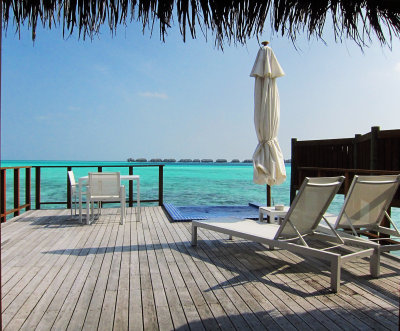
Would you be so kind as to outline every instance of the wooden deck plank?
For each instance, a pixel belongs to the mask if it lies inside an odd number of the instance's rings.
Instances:
[[[113,254],[120,225],[119,224],[118,216],[108,214],[103,211],[102,215],[103,223],[109,230],[110,235],[108,236],[107,241],[104,241],[96,255],[94,263],[94,272],[92,273],[93,281],[90,282],[92,291],[87,290],[90,297],[85,300],[85,307],[88,307],[84,310],[86,313],[83,321],[79,318],[80,323],[83,323],[81,327],[85,330],[90,330],[97,329],[101,321],[102,309],[104,304],[108,305],[105,312],[111,321],[111,325],[114,318],[110,314],[110,306],[109,301],[105,301],[105,299],[113,301],[114,293],[108,293],[107,298],[106,295],[107,285],[110,272]]]
[[[128,311],[129,328],[132,330],[143,330],[143,313],[141,292],[140,271],[139,257],[138,234],[138,230],[140,223],[136,221],[136,218],[131,219],[131,229],[130,236],[131,240],[130,249],[130,270],[129,275],[130,279],[129,286],[129,313]]]
[[[241,275],[241,268],[231,260],[228,259],[228,255],[225,255],[226,250],[223,246],[221,250],[219,247],[219,243],[214,241],[215,237],[212,236],[211,232],[207,232],[210,236],[205,242],[209,247],[213,247],[215,252],[217,252],[217,256],[212,259],[216,259],[225,265],[227,269],[234,270],[235,273],[233,274],[237,282],[242,282],[244,283],[248,281],[250,282],[247,284],[251,284],[250,280],[254,277],[250,276],[249,278],[243,278],[243,275]],[[260,299],[260,297],[256,291],[250,286],[246,289],[253,292],[251,293],[256,296],[258,302]],[[271,291],[268,295],[269,300],[273,300],[274,296],[277,298]],[[224,260],[218,260],[218,258],[223,256]],[[276,301],[273,303],[279,305],[279,301],[274,300]],[[274,306],[273,304],[268,308],[273,308]],[[290,312],[292,314],[293,312],[289,310],[286,313]],[[252,260],[252,255],[248,257]],[[290,325],[286,325],[286,327],[290,327]],[[284,308],[287,308],[285,304]]]
[[[187,323],[191,328],[195,328],[197,330],[201,330],[205,328],[201,322],[199,314],[186,285],[183,276],[181,272],[179,263],[182,264],[181,260],[178,264],[178,260],[174,257],[176,256],[175,243],[171,233],[166,229],[166,223],[162,221],[156,223],[155,227],[159,229],[158,233],[163,237],[165,237],[168,248],[163,250],[164,251],[170,273],[173,280],[173,285],[178,297],[187,321]],[[155,223],[158,219],[159,220],[157,216],[154,219]]]
[[[188,255],[179,251],[184,247],[178,237],[172,239],[175,240],[175,245],[171,246],[176,259],[186,287],[189,288],[190,296],[206,328],[215,328],[231,325],[224,310],[219,310],[222,315],[218,314],[216,310],[211,309],[211,307],[218,308],[219,302],[212,291],[208,292],[204,291],[204,286],[208,287],[197,267],[192,259],[188,258]],[[164,225],[170,224],[165,222],[165,221],[159,224],[163,226],[163,230],[168,232],[168,228]],[[173,237],[175,235],[171,232],[168,233]],[[189,325],[196,323],[196,321],[189,323]]]
[[[106,250],[101,250],[102,248],[107,246],[107,243],[99,249],[98,246],[100,244],[100,240],[93,243],[93,255],[91,267],[84,284],[82,290],[71,317],[68,326],[68,330],[75,330],[82,329],[86,317],[88,313],[90,303],[95,299],[93,295],[95,290],[95,287],[100,276],[100,272],[101,266],[104,260],[104,255],[106,254]],[[102,215],[105,222],[109,223],[103,227],[107,229],[109,226],[114,227],[116,222],[115,216],[108,216],[104,211]],[[111,235],[113,235],[113,230],[111,230]],[[114,245],[113,241],[110,245]]]
[[[251,310],[248,307],[241,299],[234,290],[231,288],[226,291],[229,291],[229,297],[233,297],[235,302],[239,307],[239,311],[245,312],[243,315],[250,327],[257,329],[261,329],[266,327],[261,324],[259,319],[251,314]],[[182,240],[178,235],[175,239],[178,244],[180,245],[176,245],[176,250],[180,252],[184,256],[190,256],[185,248],[188,247],[187,242],[186,245],[183,243],[188,241],[186,237]],[[164,217],[164,223],[167,228],[169,224]],[[197,272],[198,275],[201,275],[201,272]],[[171,234],[176,232],[175,231],[171,231]],[[206,321],[213,320],[210,318]],[[198,307],[203,307],[204,303],[203,305]],[[186,282],[186,278],[184,277],[184,278]],[[211,301],[210,305],[213,303]],[[199,304],[198,302],[196,306]]]
[[[130,267],[130,250],[131,240],[130,236],[131,230],[131,221],[130,223],[131,213],[132,209],[127,211],[126,219],[124,223],[122,246],[121,254],[120,275],[118,284],[116,305],[115,309],[114,320],[113,326],[114,330],[129,330],[129,299]]]
[[[356,324],[359,326],[363,326],[361,327],[364,328],[367,326],[369,327],[376,324],[374,320],[370,319],[369,316],[364,316],[360,315],[358,310],[356,309],[351,309],[347,311],[355,314],[352,315],[358,315],[359,319],[359,321],[363,321]],[[329,286],[329,281],[327,278],[326,280],[323,288],[320,288],[320,289],[322,293],[325,291],[326,291],[326,287]],[[347,288],[343,287],[343,291],[341,291],[341,295],[345,295],[346,289]],[[349,301],[354,300],[354,299],[349,297],[348,300]],[[286,254],[286,256],[289,256],[291,254]],[[310,272],[308,271],[307,271],[308,273]]]
[[[333,324],[342,329],[350,329],[356,327],[362,329],[367,329],[368,325],[356,318],[348,311],[330,301],[325,287],[318,286],[314,281],[310,286],[308,279],[310,279],[309,274],[303,272],[299,268],[298,278],[295,283],[290,283],[293,285],[297,284],[310,295],[306,298],[310,302],[330,320],[331,321],[324,319],[326,323],[330,328],[334,328]],[[274,253],[283,260],[291,262],[297,262],[287,258],[286,255],[278,251]],[[317,296],[311,296],[314,294],[320,294]]]
[[[211,233],[207,231],[207,234],[204,233],[205,237],[210,236],[205,242],[206,244],[215,248],[218,256],[213,257],[213,261],[217,261],[219,265],[223,266],[222,270],[226,269],[225,271],[229,283],[233,285],[237,283],[249,284],[243,288],[239,287],[240,291],[239,295],[244,299],[250,302],[250,304],[255,301],[259,304],[259,300],[249,300],[252,296],[249,292],[248,288],[252,289],[250,283],[253,278],[251,275],[247,275],[241,271],[241,267],[237,260],[231,260],[229,255],[225,247],[218,251],[219,242],[214,240]],[[298,308],[299,306],[294,306],[292,302],[286,302],[283,306],[280,301],[280,293],[274,293],[274,290],[268,290],[266,296],[268,297],[268,301],[272,304],[272,307],[280,306],[280,308],[284,310],[286,318],[288,318],[292,325],[286,323],[285,319],[280,319],[280,324],[286,328],[296,327],[297,328],[304,328],[309,327],[300,318],[295,315],[293,308]],[[252,305],[252,310],[260,308],[252,304]],[[247,258],[251,260],[254,258],[250,255]],[[229,274],[226,270],[230,270]],[[255,290],[254,294],[258,292]],[[266,289],[262,289],[263,292]]]
[[[160,245],[157,234],[153,231],[150,231],[153,219],[153,215],[150,213],[150,209],[146,209],[145,213],[146,215],[146,219],[147,227],[145,227],[144,236],[146,248],[148,254],[150,274],[151,278],[152,284],[159,328],[163,330],[173,329],[173,325],[172,318],[169,307],[164,285],[163,280],[164,275],[161,275],[159,266],[159,262],[156,255],[156,250]]]
[[[357,315],[360,321],[362,321],[361,324],[371,326],[375,325],[380,326],[379,321],[376,321],[376,319],[370,319],[374,314],[374,310],[379,310],[381,314],[386,312],[380,308],[383,308],[375,303],[380,300],[376,296],[374,301],[373,299],[367,301],[368,305],[366,306],[359,306],[360,301],[354,298],[355,291],[351,290],[352,284],[345,284],[339,294],[335,296],[330,296],[336,300],[338,300],[341,296],[344,300],[342,302],[342,307],[347,307],[350,314]],[[329,285],[329,280],[324,280],[321,285],[323,285],[321,289]],[[368,263],[364,263],[364,274],[369,272],[368,267]],[[369,295],[364,289],[359,288],[358,290],[360,294],[363,293]],[[391,318],[393,321],[393,315],[386,315],[386,318]],[[373,313],[365,313],[365,308],[366,308]],[[387,324],[386,320],[381,319],[382,324]],[[285,254],[286,257],[290,256],[294,257],[296,255]],[[358,309],[354,309],[354,305],[358,305]],[[348,303],[354,301],[354,304],[348,304]],[[316,276],[315,279],[318,280],[319,276]],[[353,271],[356,268],[352,268]]]
[[[42,210],[33,210],[23,213],[18,216],[13,218],[2,224],[2,227],[5,231],[1,239],[3,246],[9,248],[13,245],[19,243],[21,234],[25,234],[29,233],[32,226],[37,226],[43,223],[51,214],[60,212],[60,210],[52,210],[44,216]],[[29,219],[33,220],[30,227],[26,227],[24,223]]]
[[[329,286],[329,282],[328,284],[325,285],[328,286]],[[371,322],[374,324],[374,321]],[[212,231],[211,230],[211,232],[212,232]],[[365,324],[364,325],[365,327]]]
[[[122,255],[122,250],[124,230],[124,226],[119,224],[118,223],[117,230],[117,234],[115,244],[111,258],[111,262],[107,284],[106,291],[100,318],[99,329],[103,330],[112,329],[115,318],[115,312],[118,290],[118,284],[120,275],[120,271]],[[115,218],[114,222],[117,223],[120,221]],[[115,215],[119,218],[120,218],[120,215]]]
[[[65,215],[65,211],[59,210],[50,210],[47,215],[40,218],[28,227],[24,223],[28,221],[29,223],[29,218],[21,217],[12,223],[17,223],[23,232],[12,236],[12,240],[6,240],[4,245],[5,251],[2,255],[2,264],[7,267],[9,263],[16,265],[22,258],[19,254],[20,252],[25,250],[29,252],[31,248],[36,248],[34,244],[43,242],[46,243],[46,238],[52,238],[53,233],[63,234],[58,231],[56,226],[54,226],[54,218],[58,217],[63,218],[59,223],[69,218]],[[29,260],[27,254],[22,257]],[[53,224],[49,224],[50,221]]]
[[[316,318],[321,318],[321,314],[319,314],[317,310],[317,313],[315,310],[311,310],[312,314],[317,315]],[[313,327],[323,328],[322,327],[322,325],[318,323],[316,324],[314,324],[312,320],[311,320]],[[303,305],[303,308],[305,304],[306,305],[308,303],[303,301],[299,303]],[[307,306],[311,308],[313,307],[311,306]],[[334,327],[334,324],[332,324],[332,327]],[[259,296],[256,298],[259,299]],[[270,296],[267,297],[270,299]],[[324,321],[323,317],[322,320],[323,321]]]
[[[58,272],[56,276],[50,284],[36,305],[31,311],[29,317],[27,318],[22,326],[23,330],[34,330],[53,300],[58,290],[66,280],[68,274],[75,262],[76,258],[73,254],[76,248],[83,244],[87,239],[88,231],[83,231],[78,226],[75,232],[71,232],[70,238],[73,240],[69,243],[65,243],[64,250],[61,254],[65,257],[63,262],[60,258],[59,261]]]
[[[143,317],[143,326],[144,330],[158,330],[158,326],[154,296],[152,289],[150,270],[145,242],[144,231],[145,227],[146,229],[147,214],[148,213],[142,212],[142,219],[137,228],[138,230],[138,235],[139,259],[140,277]]]
[[[86,260],[80,257],[86,256],[90,253],[87,248],[91,246],[93,247],[97,247],[97,253],[105,239],[108,240],[109,233],[106,227],[102,227],[95,225],[96,226],[86,227],[90,233],[82,244],[74,250],[73,254],[75,258],[74,262],[65,279],[55,294],[54,297],[46,311],[38,325],[38,329],[46,329],[51,328],[61,310],[63,305],[67,298],[83,265]],[[93,249],[91,253],[94,253]]]
[[[154,226],[154,222],[150,222],[149,227],[150,233],[155,235],[151,237],[155,246],[155,251],[159,269],[162,276],[162,283],[165,292],[165,296],[174,328],[179,328],[183,330],[189,330],[183,308],[178,295],[167,260],[168,258],[172,261],[170,258],[172,255],[165,237],[159,226]],[[158,216],[153,209],[151,215],[154,219]]]
[[[341,319],[337,314],[333,315],[333,319],[329,319],[330,311],[325,309],[325,307],[315,300],[310,301],[306,293],[315,293],[315,289],[309,286],[309,292],[305,291],[304,287],[298,285],[300,277],[298,271],[293,266],[287,267],[281,265],[280,269],[275,265],[273,265],[272,269],[267,268],[268,278],[273,282],[284,292],[279,293],[279,297],[285,299],[284,302],[287,303],[288,298],[294,301],[308,312],[314,315],[315,319],[323,323],[323,326],[319,323],[316,323],[311,320],[308,322],[314,327],[328,327],[330,329],[335,329],[337,324],[341,325]],[[263,265],[273,259],[273,255],[266,250],[261,251],[267,256],[264,259],[261,254],[256,254],[261,257],[255,263]],[[265,278],[263,274],[264,269],[259,269],[254,273],[260,281]],[[249,244],[242,241],[240,249],[248,250],[251,255],[251,248]],[[276,256],[281,252],[279,250],[275,250],[273,254]],[[251,270],[251,265],[245,265],[245,270],[247,269]],[[289,285],[292,291],[285,291]],[[349,325],[344,324],[343,327],[349,327]],[[280,262],[285,261],[285,259],[280,259]],[[303,275],[306,280],[308,275]],[[293,272],[287,270],[292,268]],[[283,272],[277,272],[277,270],[281,270]],[[263,290],[265,293],[266,289]]]
[[[370,278],[368,258],[350,262],[343,267],[341,291],[336,294],[330,292],[330,272],[327,263],[312,258],[307,260],[284,250],[271,251],[261,245],[241,239],[228,240],[226,236],[213,231],[199,230],[199,246],[191,247],[191,223],[171,223],[161,207],[142,207],[142,219],[137,223],[135,209],[129,208],[124,226],[119,224],[119,208],[105,208],[99,219],[90,226],[78,224],[75,217],[71,217],[68,210],[46,210],[30,211],[2,224],[3,284],[3,322],[6,330],[80,330],[108,329],[121,330],[151,330],[257,329],[292,330],[299,329],[338,330],[397,329],[399,317],[398,304],[398,285],[400,281],[400,259],[386,254],[382,255],[381,277],[377,279]]]
[[[8,290],[14,286],[23,277],[25,268],[40,263],[37,261],[46,261],[49,256],[39,254],[42,250],[51,249],[62,237],[62,232],[57,230],[57,225],[48,229],[39,229],[39,231],[34,231],[34,227],[30,229],[30,234],[33,238],[23,239],[17,247],[10,248],[11,253],[4,258],[4,265],[2,255],[2,266],[6,279],[7,277],[7,270],[12,267],[20,267],[18,273],[14,275],[7,283],[3,283],[3,297],[7,294]],[[57,217],[61,215],[61,211],[57,214],[53,214],[45,218],[47,224],[53,217]],[[34,237],[36,232],[37,238]]]
[[[4,299],[5,303],[8,304],[9,302],[8,298],[13,295],[14,291],[19,293],[16,299],[12,301],[9,305],[7,305],[4,311],[6,316],[11,316],[13,311],[16,315],[16,318],[22,319],[21,316],[28,316],[31,310],[35,305],[37,301],[48,287],[48,285],[56,275],[64,262],[57,264],[59,260],[63,261],[67,258],[69,254],[63,255],[55,254],[42,254],[43,258],[39,260],[36,265],[39,270],[32,278],[29,277],[29,283],[24,282],[25,278],[22,279],[9,293]],[[70,241],[76,239],[66,236],[61,240],[60,240],[53,246],[57,249]],[[4,325],[7,326],[8,321],[6,317],[3,321]],[[44,251],[40,253],[45,253],[48,247],[44,247]]]
[[[354,305],[349,305],[349,311],[358,316],[361,321],[362,319],[364,327],[366,324],[370,327],[375,325],[375,327],[382,327],[382,325],[376,322],[378,321],[375,320],[370,318],[372,314],[362,314],[360,308],[358,309],[354,309]],[[350,302],[354,301],[354,297],[347,294],[348,290],[347,290],[346,286],[343,286],[342,290],[339,295],[340,296],[347,296],[346,301]],[[373,312],[375,307],[372,307],[376,304],[373,302],[369,302],[370,306],[369,310]],[[325,277],[326,278],[324,286],[325,288],[330,285],[329,284],[329,279]],[[296,255],[286,253],[285,256],[290,256],[294,257]],[[358,303],[356,299],[354,303],[357,305]],[[318,279],[320,277],[319,274],[316,278]],[[324,291],[323,289],[320,290]],[[385,320],[384,325],[386,322]],[[315,263],[317,262],[316,260]]]
[[[92,236],[94,237],[87,241],[78,255],[78,260],[82,261],[78,265],[79,270],[69,291],[60,309],[52,327],[53,329],[58,330],[66,330],[74,313],[75,308],[81,295],[83,289],[86,282],[91,269],[97,255],[97,251],[99,250],[99,246],[92,242],[96,239],[99,240],[98,236]]]

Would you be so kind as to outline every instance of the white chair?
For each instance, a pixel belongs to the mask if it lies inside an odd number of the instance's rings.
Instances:
[[[74,214],[77,215],[77,201],[79,193],[79,185],[76,183],[73,171],[68,171],[68,176],[70,184],[70,189],[71,209],[71,215],[73,214],[72,209],[72,204],[74,204]],[[82,192],[82,194],[85,194],[85,192]]]
[[[126,199],[125,192],[125,186],[121,185],[120,176],[120,172],[100,172],[96,173],[89,173],[87,190],[86,194],[87,206],[87,224],[90,224],[92,217],[94,218],[93,212],[95,202],[99,202],[99,209],[101,213],[101,202],[106,201],[110,201],[115,202],[119,201],[121,206],[121,213],[120,224],[123,224],[124,220]],[[90,208],[91,214],[89,211]]]
[[[340,276],[342,264],[353,259],[363,257],[370,257],[370,271],[372,276],[379,277],[380,267],[379,245],[370,241],[359,238],[341,238],[332,226],[329,233],[322,233],[317,231],[317,227],[330,203],[334,197],[345,177],[321,177],[319,178],[306,178],[303,183],[281,225],[236,218],[219,218],[197,221],[192,221],[192,247],[197,245],[197,228],[199,227],[237,237],[265,244],[271,248],[276,247],[288,250],[297,254],[309,256],[328,261],[331,265],[331,287],[335,293],[340,289]],[[360,250],[346,255],[331,250],[343,245],[348,245],[360,248]],[[314,239],[318,240],[328,247],[322,248],[318,246],[314,247],[309,239]]]

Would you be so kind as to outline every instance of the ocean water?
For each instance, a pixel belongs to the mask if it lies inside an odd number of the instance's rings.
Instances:
[[[251,164],[197,163],[166,163],[164,167],[164,202],[172,203],[181,206],[220,205],[246,205],[250,202],[265,204],[266,198],[266,186],[257,185],[252,182],[253,169]],[[66,201],[67,187],[67,175],[66,168],[41,168],[41,201]],[[132,163],[124,162],[94,162],[72,161],[1,161],[1,167],[20,166],[65,166],[94,165],[93,168],[73,168],[76,179],[92,171],[97,171],[96,167],[100,164],[104,166],[115,165],[132,165]],[[134,174],[141,175],[141,200],[158,199],[158,167],[134,167]],[[272,187],[273,203],[279,203],[288,204],[290,191],[290,165],[286,165],[287,179],[284,184]],[[13,179],[13,171],[7,171],[7,204],[13,205],[13,195],[12,191]],[[128,168],[120,168],[106,167],[102,171],[119,171],[123,174],[128,174]],[[24,190],[25,171],[21,169],[21,200],[25,195]],[[32,202],[35,202],[35,173],[32,169]],[[65,207],[65,205],[47,205],[42,208],[56,208]]]
[[[266,187],[252,183],[253,171],[252,164],[206,163],[166,163],[164,167],[164,202],[171,203],[178,206],[229,205],[246,205],[250,202],[261,204],[266,204]],[[41,175],[41,201],[66,201],[67,189],[67,175],[66,168],[42,168]],[[135,165],[135,163],[121,162],[113,162],[61,161],[6,161],[2,160],[1,167],[20,166],[28,166],[93,165],[93,168],[73,168],[76,179],[92,171],[96,171],[99,164],[104,166],[115,165]],[[158,167],[150,167],[142,168],[134,168],[134,174],[141,175],[141,200],[158,199]],[[287,180],[281,185],[272,187],[272,203],[289,205],[290,195],[290,175],[291,171],[290,164],[286,164]],[[13,171],[7,171],[7,209],[11,209],[13,205]],[[345,198],[341,195],[337,195],[327,211],[338,214]],[[392,208],[392,216],[396,224],[400,226],[400,212],[399,208]],[[24,181],[25,171],[21,170],[21,203],[23,203],[25,195],[24,188]],[[32,169],[32,202],[34,207],[35,195],[35,173]],[[102,171],[119,171],[123,174],[128,174],[128,168],[107,168]],[[43,205],[42,208],[65,208],[65,205]]]

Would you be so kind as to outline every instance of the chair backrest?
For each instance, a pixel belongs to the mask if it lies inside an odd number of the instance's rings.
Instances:
[[[68,175],[71,186],[75,186],[76,184],[76,183],[73,171],[68,171]]]
[[[350,221],[355,230],[361,228],[372,229],[379,225],[383,218],[385,212],[388,208],[399,186],[400,180],[400,175],[383,175],[379,176],[355,176],[353,180],[343,206],[339,214],[335,224],[335,228],[351,229]]]
[[[343,176],[338,177],[329,177],[305,178],[290,208],[277,233],[275,238],[282,237],[290,238],[298,236],[297,232],[293,227],[293,225],[302,236],[313,232],[317,227],[328,207],[344,180]]]
[[[120,172],[98,172],[96,173],[89,173],[89,179],[88,184],[89,186],[90,196],[105,196],[103,197],[112,196],[118,196],[120,192]]]

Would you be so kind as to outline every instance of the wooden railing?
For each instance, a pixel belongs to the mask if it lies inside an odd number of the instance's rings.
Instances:
[[[21,209],[30,210],[31,208],[31,169],[34,168],[35,174],[35,209],[40,209],[44,205],[66,204],[66,208],[71,208],[72,203],[71,199],[70,182],[66,172],[78,168],[97,168],[97,172],[102,172],[104,168],[128,168],[129,175],[133,175],[133,168],[150,167],[158,167],[158,197],[155,199],[141,200],[141,202],[147,203],[156,202],[161,206],[163,203],[163,169],[164,165],[103,165],[99,166],[93,165],[71,165],[66,166],[43,166],[21,167],[8,167],[0,168],[0,210],[1,222],[5,222],[7,215],[14,213],[14,216],[19,216]],[[66,187],[67,187],[66,201],[42,201],[41,196],[41,171],[45,168],[65,168]],[[6,192],[7,186],[6,175],[6,171],[13,171],[14,173],[13,187],[14,203],[14,208],[10,209],[7,209],[7,196]],[[25,178],[25,204],[20,205],[20,169],[26,169]],[[133,182],[129,180],[127,203],[131,208],[136,201],[133,198]]]
[[[26,166],[24,167],[4,167],[0,168],[0,212],[1,222],[4,222],[8,214],[14,213],[14,216],[19,216],[21,209],[30,210],[31,208],[31,167]],[[7,188],[6,173],[8,171],[13,171],[14,175],[13,183],[13,187],[14,203],[12,209],[7,210],[7,201],[6,186]],[[25,204],[21,205],[20,196],[20,170],[25,168]]]
[[[400,130],[390,130],[382,131],[377,127],[372,127],[371,132],[363,135],[356,134],[354,138],[319,140],[297,141],[297,139],[292,139],[291,187],[290,199],[293,201],[298,185],[303,179],[299,177],[300,173],[300,168],[307,168],[336,169],[341,170],[345,169],[351,171],[356,170],[361,174],[360,170],[370,170],[395,171],[400,172]]]

